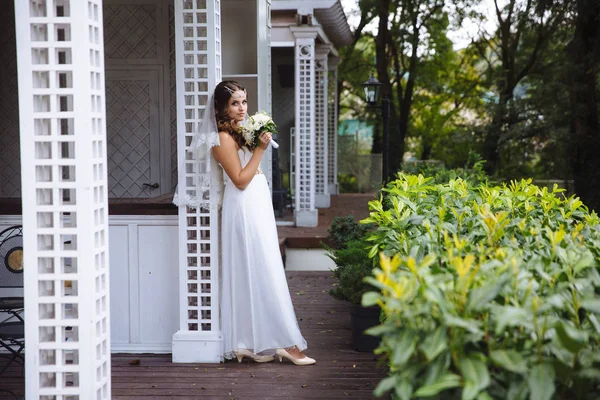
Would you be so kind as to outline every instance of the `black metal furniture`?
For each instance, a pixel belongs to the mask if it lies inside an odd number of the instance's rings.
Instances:
[[[24,333],[24,319],[22,315],[24,308],[24,296],[5,296],[5,288],[23,288],[24,284],[23,273],[23,247],[22,226],[13,226],[0,232],[0,349],[7,350],[9,359],[0,372],[1,375],[14,361],[24,366],[23,350],[25,346]]]
[[[9,360],[0,371],[0,375],[14,362],[21,364],[24,368],[25,361],[23,353],[25,345],[25,339],[24,324],[21,320],[17,322],[8,322],[0,323],[0,347],[8,351]]]

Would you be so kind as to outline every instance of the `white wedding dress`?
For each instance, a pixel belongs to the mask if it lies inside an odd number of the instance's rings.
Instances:
[[[306,343],[300,331],[292,304],[283,266],[270,192],[266,178],[262,173],[256,174],[245,190],[238,190],[223,170],[225,185],[222,212],[221,239],[222,249],[222,277],[221,282],[222,308],[223,354],[225,358],[233,358],[233,350],[246,349],[261,355],[273,355],[276,349],[296,346],[301,350],[306,349]],[[252,153],[244,146],[238,153],[243,169],[250,160]]]

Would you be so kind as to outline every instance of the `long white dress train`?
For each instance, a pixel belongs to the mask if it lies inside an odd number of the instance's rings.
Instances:
[[[237,349],[247,349],[258,354],[273,355],[276,349],[296,346],[301,350],[306,349],[306,342],[300,331],[292,304],[283,266],[270,192],[266,178],[262,173],[256,174],[245,190],[238,190],[224,172],[225,186],[222,213],[221,238],[222,252],[222,277],[221,281],[222,309],[223,357],[233,359],[233,351]],[[244,146],[238,153],[242,167],[246,166],[253,154]]]

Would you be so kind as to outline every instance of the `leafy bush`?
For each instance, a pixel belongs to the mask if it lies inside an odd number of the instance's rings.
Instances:
[[[330,294],[334,297],[341,300],[345,300],[355,304],[361,304],[361,300],[364,293],[374,289],[374,287],[365,282],[365,277],[371,275],[374,265],[374,260],[369,257],[369,247],[367,242],[363,239],[350,241],[344,248],[338,249],[329,249],[329,255],[338,267],[334,271],[334,275],[338,278],[338,282],[337,286],[330,290]]]
[[[339,249],[345,247],[347,243],[363,238],[368,230],[372,229],[372,226],[361,224],[355,221],[354,216],[350,215],[342,217],[334,217],[332,224],[328,229],[328,240],[333,249]]]
[[[488,182],[488,177],[483,168],[484,162],[477,153],[469,153],[469,159],[464,168],[457,168],[449,169],[445,167],[443,163],[439,162],[426,161],[412,162],[407,162],[403,164],[403,173],[417,175],[422,174],[423,176],[432,178],[434,183],[447,183],[451,180],[461,178],[475,185],[481,183]]]
[[[356,176],[352,175],[344,174],[338,174],[338,182],[340,193],[358,193],[358,182]]]
[[[600,399],[600,277],[598,266],[600,255],[600,220],[575,197],[564,198],[557,187],[552,191],[532,185],[529,179],[500,187],[474,186],[460,178],[441,185],[421,176],[401,174],[383,190],[388,194],[385,204],[377,200],[370,202],[371,216],[362,222],[378,225],[369,240],[373,242],[369,256],[380,255],[380,265],[367,280],[380,291],[364,294],[363,305],[380,305],[387,319],[370,333],[383,336],[378,352],[386,355],[390,366],[390,375],[377,386],[377,395],[392,389],[394,397],[402,399],[436,396],[440,399]]]
[[[364,278],[371,275],[375,261],[369,257],[369,245],[365,239],[367,234],[373,227],[372,225],[360,224],[356,222],[353,215],[342,217],[335,217],[328,231],[328,241],[331,247],[324,246],[329,256],[335,263],[337,267],[334,271],[334,275],[339,279],[336,287],[330,291],[331,295],[339,299],[349,301],[359,305],[363,294],[375,288],[365,282]]]

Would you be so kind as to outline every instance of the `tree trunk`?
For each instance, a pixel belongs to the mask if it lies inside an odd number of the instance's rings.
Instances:
[[[395,157],[398,150],[396,144],[398,140],[394,122],[396,114],[393,98],[392,91],[393,90],[389,72],[387,47],[389,31],[388,29],[390,0],[379,0],[378,5],[378,11],[379,21],[378,32],[375,43],[376,45],[376,66],[378,79],[381,83],[380,94],[380,100],[386,97],[390,100],[390,117],[388,122],[389,136],[389,177],[394,176],[399,167],[395,162]],[[382,123],[381,128],[384,128]]]
[[[572,82],[571,89],[573,110],[572,137],[574,154],[571,160],[575,184],[575,192],[590,209],[600,212],[600,131],[598,95],[596,78],[600,61],[600,25],[597,19],[600,14],[600,0],[577,0],[577,12],[575,36],[571,48],[573,64]]]

